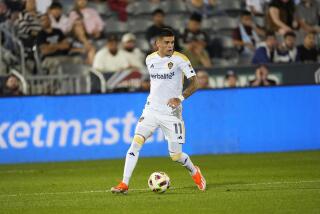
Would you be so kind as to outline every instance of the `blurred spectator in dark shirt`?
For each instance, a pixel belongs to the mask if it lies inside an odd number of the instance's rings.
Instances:
[[[319,54],[319,50],[316,49],[316,45],[315,40],[316,37],[314,33],[308,33],[305,37],[302,45],[298,46],[298,51],[300,56],[300,60],[303,62],[308,63],[313,62],[317,62]]]
[[[193,67],[198,68],[202,68],[200,67],[206,68],[210,68],[212,67],[212,63],[208,53],[205,48],[205,41],[199,40],[199,38],[195,37],[191,38],[188,38],[187,42],[182,52],[184,54],[188,57]]]
[[[252,63],[254,64],[258,64],[273,63],[275,59],[277,43],[277,40],[274,33],[272,32],[267,32],[265,42],[260,45],[261,46],[257,48],[253,57]]]
[[[198,85],[199,89],[206,89],[213,88],[210,86],[209,79],[209,74],[204,70],[198,70],[197,73]]]
[[[259,36],[264,36],[265,32],[254,24],[253,20],[250,13],[246,11],[241,14],[239,26],[233,31],[233,42],[234,44],[238,49],[240,53],[240,57],[244,59],[241,61],[246,61],[250,62],[253,55],[255,51],[256,45],[261,41]]]
[[[175,35],[175,49],[177,50],[181,50],[181,48],[179,42],[179,36],[178,32],[169,26],[166,25],[164,21],[165,21],[165,12],[161,9],[157,9],[153,11],[152,15],[153,25],[150,26],[146,31],[146,38],[149,43],[157,37],[161,31],[162,28],[167,28],[172,29]]]
[[[7,5],[1,0],[0,3],[0,23],[4,22],[9,16],[9,12],[10,14],[8,7],[7,9]]]
[[[13,74],[9,75],[5,82],[4,87],[2,89],[2,95],[5,96],[19,96],[23,95],[23,94],[20,88],[20,82],[18,78],[14,75]]]
[[[68,34],[70,31],[72,27],[70,25],[69,18],[64,14],[63,13],[63,7],[61,3],[57,2],[53,2],[50,6],[48,10],[48,12],[51,22],[52,27],[55,28],[60,29],[64,34]]]
[[[81,60],[68,56],[70,49],[70,44],[67,39],[63,33],[60,29],[52,28],[50,20],[48,14],[41,15],[41,23],[43,27],[43,30],[39,32],[37,39],[37,45],[39,48],[41,56],[43,60],[43,66],[49,70],[49,73],[54,73],[59,65],[63,62],[76,63],[80,63]]]
[[[284,36],[284,40],[282,44],[278,47],[277,52],[277,57],[275,58],[275,62],[286,63],[290,63],[299,61],[299,54],[296,45],[296,34],[293,32],[287,32]]]
[[[294,23],[294,19],[295,5],[293,0],[272,0],[269,5],[269,8],[267,14],[267,29],[271,31],[279,33],[283,35],[287,32],[292,31],[294,27],[296,27]]]
[[[319,21],[320,19],[320,8],[319,3],[320,1],[310,0],[302,0],[299,5],[296,6],[296,17],[300,26],[305,32],[311,32],[320,33]]]
[[[234,88],[238,86],[237,85],[238,78],[235,72],[231,70],[229,70],[226,75],[225,78],[224,83],[224,87],[230,88]]]
[[[277,84],[276,81],[273,80],[268,78],[269,72],[268,67],[265,65],[261,65],[256,69],[255,78],[255,79],[249,82],[249,85],[252,86],[273,86]]]
[[[204,43],[205,49],[209,43],[209,38],[207,34],[202,29],[201,31],[202,16],[196,13],[193,13],[190,17],[188,21],[186,29],[184,31],[182,38],[184,43],[188,43],[191,39],[195,38],[200,41],[203,41]]]

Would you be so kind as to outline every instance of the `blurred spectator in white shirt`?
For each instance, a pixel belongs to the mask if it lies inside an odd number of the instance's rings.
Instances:
[[[122,40],[121,41],[122,45],[122,49],[127,55],[128,60],[129,58],[129,62],[130,66],[137,68],[141,73],[145,73],[144,59],[145,57],[144,53],[138,48],[136,46],[136,39],[135,35],[131,33],[127,33],[122,36]]]
[[[120,72],[122,71],[130,68],[130,65],[128,57],[124,50],[119,49],[119,47],[118,38],[114,35],[110,35],[107,40],[106,46],[99,50],[95,56],[94,58],[93,67],[95,69],[98,71],[106,73],[111,72]]]

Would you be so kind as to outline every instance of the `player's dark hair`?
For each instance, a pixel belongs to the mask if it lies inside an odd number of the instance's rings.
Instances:
[[[159,38],[166,37],[170,37],[174,36],[174,35],[173,31],[169,28],[162,28],[157,37]]]
[[[276,36],[274,32],[272,31],[267,31],[266,34],[265,38],[271,37],[275,37]]]
[[[49,9],[63,9],[62,4],[59,2],[54,2],[50,5]]]
[[[290,31],[288,33],[287,31],[284,35],[284,38],[291,37],[292,37],[296,38],[296,34],[294,32]]]
[[[152,16],[154,16],[158,14],[165,15],[165,13],[162,9],[158,8],[159,9],[155,9],[152,13]]]
[[[242,14],[240,16],[242,17],[247,16],[251,16],[251,13],[248,11],[244,11],[240,13]]]

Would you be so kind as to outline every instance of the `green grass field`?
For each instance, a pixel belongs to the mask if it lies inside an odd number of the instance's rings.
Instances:
[[[314,213],[320,213],[320,150],[311,152],[279,153],[268,154],[192,156],[193,162],[201,166],[202,172],[206,176],[208,189],[206,192],[200,192],[194,185],[187,171],[179,165],[168,158],[140,158],[130,185],[131,190],[128,195],[113,195],[109,192],[110,187],[118,183],[122,176],[124,160],[108,160],[81,162],[11,165],[0,165],[0,213],[60,213],[127,213],[131,214],[140,213],[191,213],[195,214],[210,213]],[[157,194],[147,190],[147,178],[154,171],[166,171],[171,178],[172,188],[163,194]]]

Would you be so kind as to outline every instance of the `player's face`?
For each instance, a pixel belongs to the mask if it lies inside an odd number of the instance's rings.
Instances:
[[[171,56],[173,54],[174,48],[174,36],[171,36],[167,37],[163,37],[157,40],[156,44],[159,52],[161,56]]]

